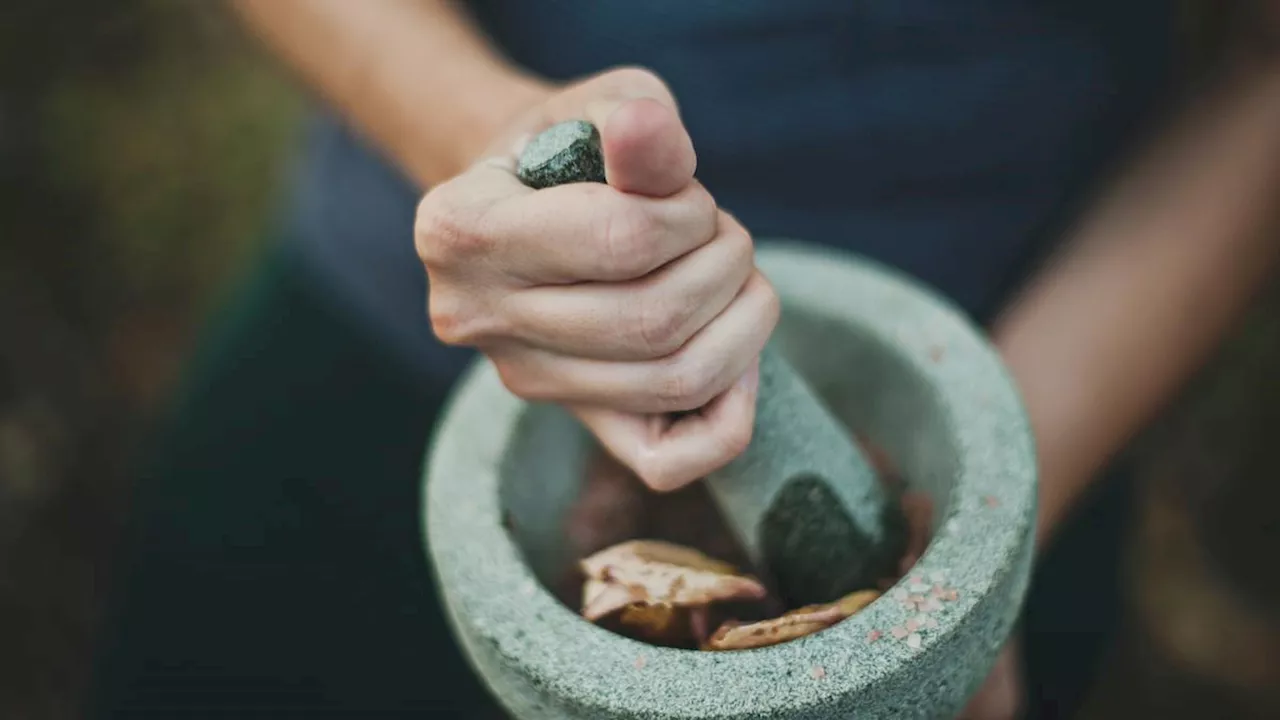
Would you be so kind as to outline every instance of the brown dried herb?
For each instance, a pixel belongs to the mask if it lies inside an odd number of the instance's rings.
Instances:
[[[864,590],[849,594],[832,603],[808,606],[788,612],[779,617],[752,623],[725,622],[703,645],[703,649],[717,651],[749,649],[769,646],[792,640],[821,631],[855,614],[879,597],[880,593],[874,590]]]
[[[738,574],[735,568],[691,549],[660,541],[636,540],[613,546],[582,560],[579,566],[588,579],[583,591],[582,614],[586,619],[595,621],[631,606],[644,608],[663,607],[679,608],[704,607],[718,602],[762,599],[766,593],[765,587],[752,577]],[[671,621],[663,611],[651,610],[645,613],[632,612],[632,619],[647,626]]]

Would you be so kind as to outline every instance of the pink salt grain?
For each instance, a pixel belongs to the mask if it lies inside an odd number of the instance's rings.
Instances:
[[[826,677],[826,672],[824,667],[819,665],[811,667],[811,673],[812,677],[816,680],[820,680]]]

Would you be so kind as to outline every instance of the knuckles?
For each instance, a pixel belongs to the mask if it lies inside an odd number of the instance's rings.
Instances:
[[[748,448],[753,432],[752,418],[748,416],[737,416],[723,420],[715,426],[702,430],[709,435],[708,440],[716,450],[716,454],[706,459],[706,465],[713,467],[722,467],[741,455]],[[701,473],[694,473],[673,463],[667,454],[651,452],[634,459],[632,469],[638,478],[651,490],[664,493],[676,490],[697,479]]]
[[[434,335],[445,345],[477,347],[496,334],[501,334],[500,319],[487,311],[472,293],[458,291],[456,285],[457,271],[476,258],[490,251],[492,244],[480,228],[474,213],[462,209],[462,205],[456,201],[450,183],[445,183],[425,195],[418,206],[415,218],[414,237],[416,251],[429,276],[428,318]]]
[[[737,457],[746,451],[752,439],[754,423],[753,417],[743,416],[736,416],[728,419],[720,428],[720,445],[723,451],[722,458],[725,463]]]
[[[650,454],[636,460],[631,469],[646,487],[656,492],[663,493],[673,491],[678,489],[692,479],[675,473],[672,464],[657,454]]]
[[[415,246],[420,259],[428,268],[444,268],[451,267],[484,254],[491,249],[492,244],[481,230],[475,214],[467,211],[454,199],[451,185],[447,183],[427,193],[419,203],[415,218]]]
[[[719,387],[723,369],[704,358],[688,352],[678,352],[665,363],[654,391],[661,402],[670,411],[688,411],[702,407],[724,388]]]
[[[515,369],[512,364],[497,356],[491,354],[489,357],[493,364],[504,387],[513,394],[526,400],[525,385],[521,376]]]
[[[557,399],[540,383],[527,372],[523,370],[521,363],[501,353],[489,352],[488,356],[495,368],[504,387],[515,396],[530,402],[549,402]]]
[[[478,315],[455,295],[442,290],[438,286],[432,285],[428,301],[428,317],[434,334],[443,344],[451,346],[473,346],[480,343],[484,335]]]
[[[749,233],[738,225],[725,229],[722,241],[728,244],[732,266],[740,271],[745,270],[749,271],[754,264],[754,243]]]
[[[610,191],[599,195],[610,200],[595,203],[597,210],[594,216],[594,226],[591,231],[596,256],[597,274],[601,279],[615,281],[631,280],[645,275],[654,268],[658,260],[658,234],[661,230],[659,221],[643,204],[627,198],[623,198]]]
[[[680,350],[701,328],[694,324],[701,300],[684,297],[678,292],[664,292],[663,286],[652,286],[637,292],[633,301],[623,308],[623,316],[632,318],[627,324],[633,328],[632,344],[649,358],[666,357]],[[722,283],[734,283],[738,292],[750,278],[754,265],[754,250],[750,235],[739,226],[728,227],[714,242],[723,244],[725,261],[717,269]],[[777,308],[766,305],[764,321],[775,322]],[[763,288],[771,293],[772,288]],[[774,296],[772,303],[777,304]]]
[[[694,308],[687,303],[679,304],[641,298],[637,300],[638,314],[635,331],[638,346],[650,357],[665,357],[677,351],[687,342],[694,332],[690,325]]]
[[[717,227],[717,218],[720,212],[718,204],[712,194],[699,182],[695,182],[681,192],[681,199],[690,204],[693,214],[697,217],[703,218],[708,228],[714,232]]]
[[[780,298],[777,293],[772,284],[762,278],[761,281],[763,285],[762,289],[764,306],[762,321],[768,328],[770,334],[778,324],[781,314],[781,303]]]

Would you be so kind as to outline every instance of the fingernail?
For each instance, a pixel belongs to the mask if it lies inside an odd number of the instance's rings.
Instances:
[[[584,107],[586,117],[596,126],[598,131],[603,133],[608,120],[614,112],[631,99],[611,99],[589,100]]]

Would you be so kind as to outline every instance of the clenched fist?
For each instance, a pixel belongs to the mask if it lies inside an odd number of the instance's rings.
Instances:
[[[557,402],[569,408],[612,454],[655,490],[672,490],[725,464],[747,447],[754,419],[758,356],[778,320],[778,298],[755,266],[751,236],[694,178],[696,155],[669,90],[656,76],[642,70],[624,69],[601,74],[553,93],[517,121],[472,168],[427,193],[417,210],[416,245],[430,282],[429,313],[434,332],[444,343],[476,347],[493,362],[510,392],[528,400]],[[607,183],[578,183],[538,190],[525,187],[514,174],[519,152],[530,137],[550,125],[567,119],[586,119],[600,129]],[[700,410],[670,421],[668,412]]]

